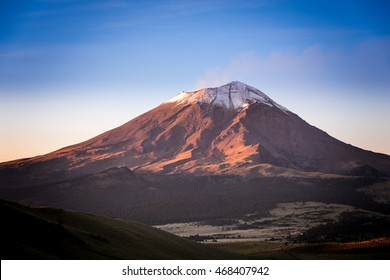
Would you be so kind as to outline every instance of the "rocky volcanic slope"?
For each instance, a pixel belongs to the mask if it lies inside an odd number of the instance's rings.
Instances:
[[[297,115],[275,102],[261,91],[240,82],[232,82],[221,87],[204,89],[193,92],[183,92],[174,98],[118,127],[84,142],[41,156],[8,162],[0,164],[0,178],[2,186],[21,186],[54,182],[74,178],[83,175],[94,174],[110,168],[124,166],[133,170],[165,174],[228,174],[257,176],[262,175],[300,176],[305,172],[331,173],[351,175],[352,171],[366,167],[370,170],[374,169],[383,174],[390,174],[390,156],[366,151],[339,141],[321,130],[308,124]]]

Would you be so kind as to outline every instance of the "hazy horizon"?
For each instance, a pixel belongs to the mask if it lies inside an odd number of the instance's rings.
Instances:
[[[0,162],[43,154],[83,141],[120,125],[170,99],[181,91],[192,91],[203,87],[218,86],[233,80],[238,80],[255,87],[308,122],[342,141],[361,148],[390,155],[390,109],[390,21],[386,13],[390,5],[385,1],[291,1],[156,1],[140,2],[115,0],[89,1],[64,0],[60,1],[37,0],[33,1],[6,1],[0,4],[1,25],[0,30]]]

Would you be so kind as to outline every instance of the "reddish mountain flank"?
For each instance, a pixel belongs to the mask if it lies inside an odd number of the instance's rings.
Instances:
[[[133,170],[167,174],[226,174],[250,176],[299,176],[317,173],[327,173],[353,175],[353,171],[366,168],[375,170],[381,174],[390,174],[390,156],[363,150],[340,141],[306,122],[297,115],[278,104],[262,92],[248,85],[238,82],[232,82],[217,88],[209,88],[191,92],[183,92],[174,98],[114,129],[79,144],[73,145],[45,155],[32,158],[13,161],[0,164],[0,179],[6,185],[29,180],[39,183],[56,181],[99,172],[114,167],[125,166]]]

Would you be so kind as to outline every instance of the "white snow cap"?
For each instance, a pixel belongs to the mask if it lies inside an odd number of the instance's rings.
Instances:
[[[214,88],[207,88],[192,92],[182,92],[167,102],[168,103],[189,103],[212,104],[218,106],[236,110],[246,108],[252,103],[261,103],[272,107],[276,107],[286,113],[290,111],[278,104],[261,91],[238,81],[234,81],[225,85]]]

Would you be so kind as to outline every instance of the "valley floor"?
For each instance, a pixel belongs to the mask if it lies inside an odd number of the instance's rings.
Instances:
[[[315,201],[301,201],[292,203],[280,203],[266,213],[253,213],[244,215],[237,219],[223,219],[184,223],[176,223],[160,225],[156,227],[182,237],[235,253],[243,255],[247,258],[264,259],[390,259],[390,218],[388,214],[363,209],[346,204],[326,203]],[[389,205],[390,181],[386,180],[356,190],[370,196],[380,204]]]
[[[254,241],[286,241],[299,235],[310,228],[329,222],[337,222],[340,214],[346,212],[356,210],[356,208],[348,205],[336,204],[328,204],[310,201],[308,202],[281,203],[271,210],[268,215],[264,216],[256,213],[246,215],[240,219],[231,219],[207,221],[202,222],[180,223],[169,224],[156,226],[158,228],[180,236],[199,240],[203,237],[202,241],[227,242]],[[376,213],[378,216],[383,214]]]
[[[288,244],[277,242],[245,241],[246,242],[235,242],[215,244],[209,245],[229,252],[243,255],[248,259],[284,260],[390,260],[390,238],[380,238],[367,241],[359,242],[336,243],[294,244]]]

